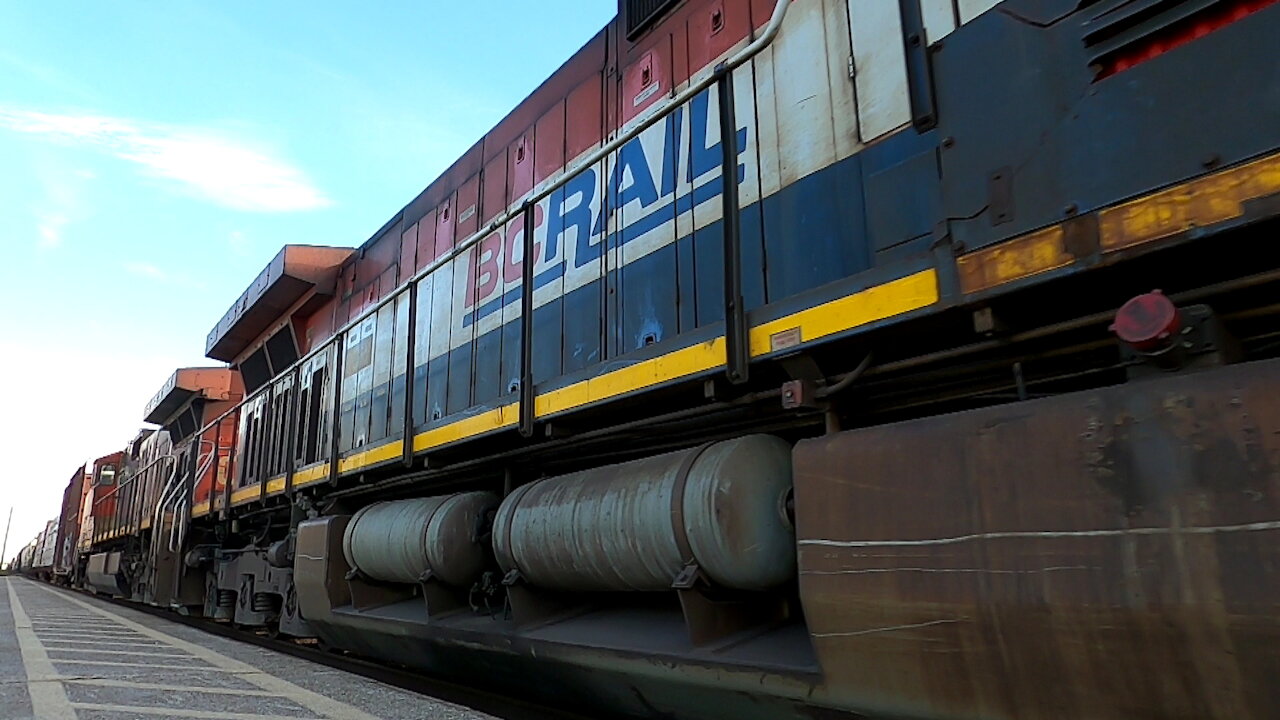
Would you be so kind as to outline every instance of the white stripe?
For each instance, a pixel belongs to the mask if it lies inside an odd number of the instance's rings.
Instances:
[[[181,651],[186,652],[226,672],[234,673],[262,689],[286,698],[329,720],[379,720],[377,718],[356,708],[271,675],[247,663],[227,657],[201,646],[153,629],[112,612],[102,609],[52,588],[41,587],[47,592],[104,617],[118,621],[123,625]]]
[[[55,644],[103,645],[110,646],[130,646],[152,648],[162,647],[162,645],[151,640],[143,639],[138,640],[126,639],[118,641],[113,639],[111,640],[102,639],[84,640],[79,640],[60,638],[44,638],[44,643],[47,648],[52,649],[71,649],[69,648],[55,648]]]
[[[203,665],[189,665],[121,662],[111,661],[51,658],[52,663],[63,664],[75,664],[116,667],[145,668],[154,668],[187,671],[236,672],[225,668]]]
[[[183,653],[158,653],[151,649],[125,650],[112,650],[85,648],[67,648],[45,647],[48,651],[85,653],[94,654],[135,655],[143,655],[147,657],[161,657],[195,659],[191,656]],[[52,659],[60,661],[57,657]]]
[[[1014,531],[979,533],[940,538],[913,540],[882,540],[852,541],[821,539],[801,539],[797,544],[830,547],[884,547],[946,545],[986,539],[1040,539],[1090,537],[1177,535],[1195,535],[1240,532],[1280,530],[1280,520],[1236,525],[1164,528],[1160,527],[1073,531]]]
[[[33,717],[43,720],[75,720],[76,714],[63,687],[57,680],[58,675],[40,642],[31,629],[30,620],[25,613],[13,585],[13,579],[5,579],[20,653],[28,678],[27,687],[32,707]]]
[[[73,706],[78,709],[146,715],[160,715],[173,717],[192,718],[212,720],[307,720],[296,716],[264,715],[250,713],[243,713],[193,710],[193,709],[102,704],[92,703],[77,703]]]
[[[160,683],[135,682],[130,680],[106,678],[66,678],[62,682],[72,684],[143,690],[154,690],[254,697],[280,697],[272,693],[261,690],[234,688],[172,685]]]
[[[924,627],[943,624],[955,623],[961,621],[958,619],[944,619],[917,623],[874,628],[846,632],[814,633],[813,637],[845,637],[872,634]]]
[[[975,568],[934,568],[912,567],[876,568],[844,569],[838,570],[802,570],[800,575],[840,575],[873,574],[899,572],[943,573],[1017,574],[1036,574],[1067,570],[1101,570],[1094,566],[1053,566],[1039,569],[1015,570],[1010,570]]]
[[[138,635],[131,630],[121,628],[117,630],[113,629],[109,630],[104,628],[88,628],[80,630],[63,625],[52,628],[37,628],[32,625],[32,629],[39,633],[48,633],[52,635],[109,635],[109,637],[115,637],[115,635]]]

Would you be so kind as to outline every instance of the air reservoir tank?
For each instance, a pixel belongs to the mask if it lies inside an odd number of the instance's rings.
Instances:
[[[529,585],[565,591],[653,591],[669,589],[673,580],[691,560],[719,587],[761,591],[788,581],[796,573],[795,533],[785,507],[792,487],[790,444],[770,435],[751,435],[687,450],[556,477],[521,486],[504,500],[496,515],[493,536],[495,554],[504,572],[516,569]]]
[[[374,503],[359,510],[352,518],[343,536],[343,552],[348,564],[370,578],[391,583],[417,583],[429,572],[431,577],[450,585],[468,588],[482,572],[485,560],[484,547],[474,541],[478,518],[498,505],[498,496],[487,492],[469,492],[443,496]]]

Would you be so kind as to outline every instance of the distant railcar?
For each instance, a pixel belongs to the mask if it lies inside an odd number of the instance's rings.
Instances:
[[[466,682],[640,718],[1270,718],[1280,662],[1280,491],[1271,459],[1280,455],[1279,307],[1280,103],[1272,54],[1280,29],[1280,3],[1269,0],[736,0],[621,0],[616,18],[359,248],[285,245],[209,333],[205,353],[230,367],[178,369],[143,412],[156,428],[94,465],[80,509],[77,576],[90,589],[295,636]]]
[[[77,567],[77,551],[81,521],[81,509],[85,492],[86,478],[91,477],[81,465],[72,475],[64,492],[60,515],[57,521],[58,525],[52,570],[54,578],[61,583],[70,583],[74,581]]]

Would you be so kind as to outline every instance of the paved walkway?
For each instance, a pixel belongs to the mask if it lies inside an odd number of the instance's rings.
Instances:
[[[21,578],[0,577],[0,720],[104,720],[190,718],[213,720],[295,720],[302,718],[333,720],[492,720],[490,716],[416,695],[344,672],[205,633],[193,628]]]

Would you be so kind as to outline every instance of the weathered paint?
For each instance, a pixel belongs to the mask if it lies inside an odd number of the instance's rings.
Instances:
[[[752,435],[705,446],[543,480],[523,487],[508,496],[498,510],[493,527],[494,552],[503,571],[518,570],[530,585],[558,591],[668,591],[676,577],[692,562],[722,587],[756,590],[774,588],[794,577],[793,532],[782,510],[791,485],[789,446],[776,436]]]
[[[1273,462],[1280,453],[1280,409],[1274,390],[1280,382],[1280,361],[1271,360],[999,407],[835,434],[800,443],[794,452],[801,599],[830,695],[841,704],[869,714],[938,718],[1181,717],[1262,719],[1273,715],[1280,653],[1280,481]]]
[[[363,508],[354,515],[343,536],[343,554],[349,565],[360,570],[367,578],[390,583],[415,584],[432,578],[467,590],[485,567],[486,548],[476,538],[477,519],[498,507],[498,497],[489,492],[471,492],[440,496],[374,503]]]

